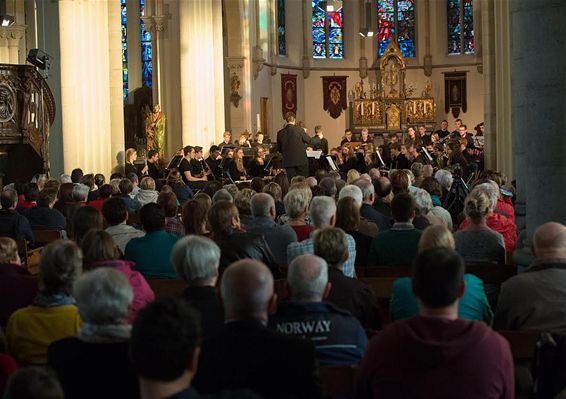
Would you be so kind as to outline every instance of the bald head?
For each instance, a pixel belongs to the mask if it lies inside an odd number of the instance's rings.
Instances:
[[[290,291],[291,299],[299,301],[318,302],[322,300],[327,290],[328,282],[328,266],[325,260],[315,255],[307,254],[296,257],[289,265],[287,277],[287,281]]]
[[[271,307],[275,302],[274,287],[273,277],[269,269],[262,263],[258,261],[250,259],[245,259],[236,262],[230,265],[223,274],[221,284],[221,295],[224,305],[226,321],[248,319],[256,319],[267,321],[269,311]]]
[[[554,222],[548,222],[537,228],[533,237],[533,249],[537,258],[566,258],[566,226],[560,223]]]

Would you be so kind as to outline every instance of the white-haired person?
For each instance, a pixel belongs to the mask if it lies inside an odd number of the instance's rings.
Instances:
[[[430,194],[426,190],[419,188],[415,188],[411,193],[411,194],[415,200],[416,210],[416,215],[413,220],[413,224],[417,229],[422,230],[431,225],[445,225],[444,221],[436,216],[431,212],[434,206]]]
[[[213,336],[222,328],[224,321],[224,312],[216,294],[216,285],[219,275],[220,249],[216,243],[208,238],[195,235],[190,235],[179,240],[175,245],[171,253],[171,261],[180,279],[186,282],[187,286],[183,293],[183,298],[195,308],[200,313],[204,339]]]
[[[48,365],[56,372],[67,399],[79,398],[84,399],[108,397],[110,392],[112,397],[139,399],[139,392],[137,376],[129,360],[129,349],[130,327],[128,323],[129,308],[133,298],[133,291],[126,277],[121,273],[111,268],[98,268],[82,275],[74,284],[73,291],[82,321],[82,325],[77,335],[53,342],[48,349]]]
[[[311,189],[293,189],[286,194],[283,200],[285,210],[285,214],[288,218],[286,222],[296,233],[298,241],[302,241],[308,239],[313,230],[313,226],[306,222],[309,207],[309,203],[312,197]]]
[[[57,240],[44,247],[41,255],[39,267],[39,291],[32,305],[18,310],[11,315],[6,330],[6,335],[9,351],[17,360],[20,365],[42,365],[47,363],[47,348],[53,342],[76,334],[81,324],[79,313],[72,295],[72,285],[82,270],[82,253],[79,247],[72,241]]]

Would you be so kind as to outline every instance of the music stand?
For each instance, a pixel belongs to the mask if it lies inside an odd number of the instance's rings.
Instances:
[[[338,171],[338,168],[333,159],[332,156],[327,156],[325,157],[328,163],[328,164],[333,171]]]

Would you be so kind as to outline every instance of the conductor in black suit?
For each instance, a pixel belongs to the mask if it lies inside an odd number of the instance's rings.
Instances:
[[[290,112],[286,116],[287,125],[277,133],[277,149],[282,155],[283,160],[281,165],[286,169],[288,180],[297,175],[308,176],[308,161],[306,153],[306,145],[311,143],[311,139],[302,128],[295,125],[296,120],[294,114]]]
[[[277,296],[274,292],[273,277],[269,269],[259,261],[248,259],[231,264],[225,271],[221,281],[220,295],[225,309],[225,324],[218,334],[208,339],[203,345],[199,363],[199,370],[195,379],[195,386],[200,393],[207,394],[228,390],[247,388],[267,399],[295,398],[300,399],[317,399],[321,397],[318,364],[315,357],[315,349],[311,340],[287,336],[267,328],[268,314],[274,311]]]

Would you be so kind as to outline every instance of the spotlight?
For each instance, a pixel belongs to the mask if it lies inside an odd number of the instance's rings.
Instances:
[[[15,19],[13,16],[9,15],[0,15],[0,26],[5,27],[7,27],[12,25],[15,23]]]
[[[374,33],[373,30],[372,30],[368,28],[360,28],[359,34],[363,37],[373,37]]]
[[[45,70],[50,68],[51,60],[51,56],[39,49],[31,49],[28,54],[27,61],[41,70]]]

